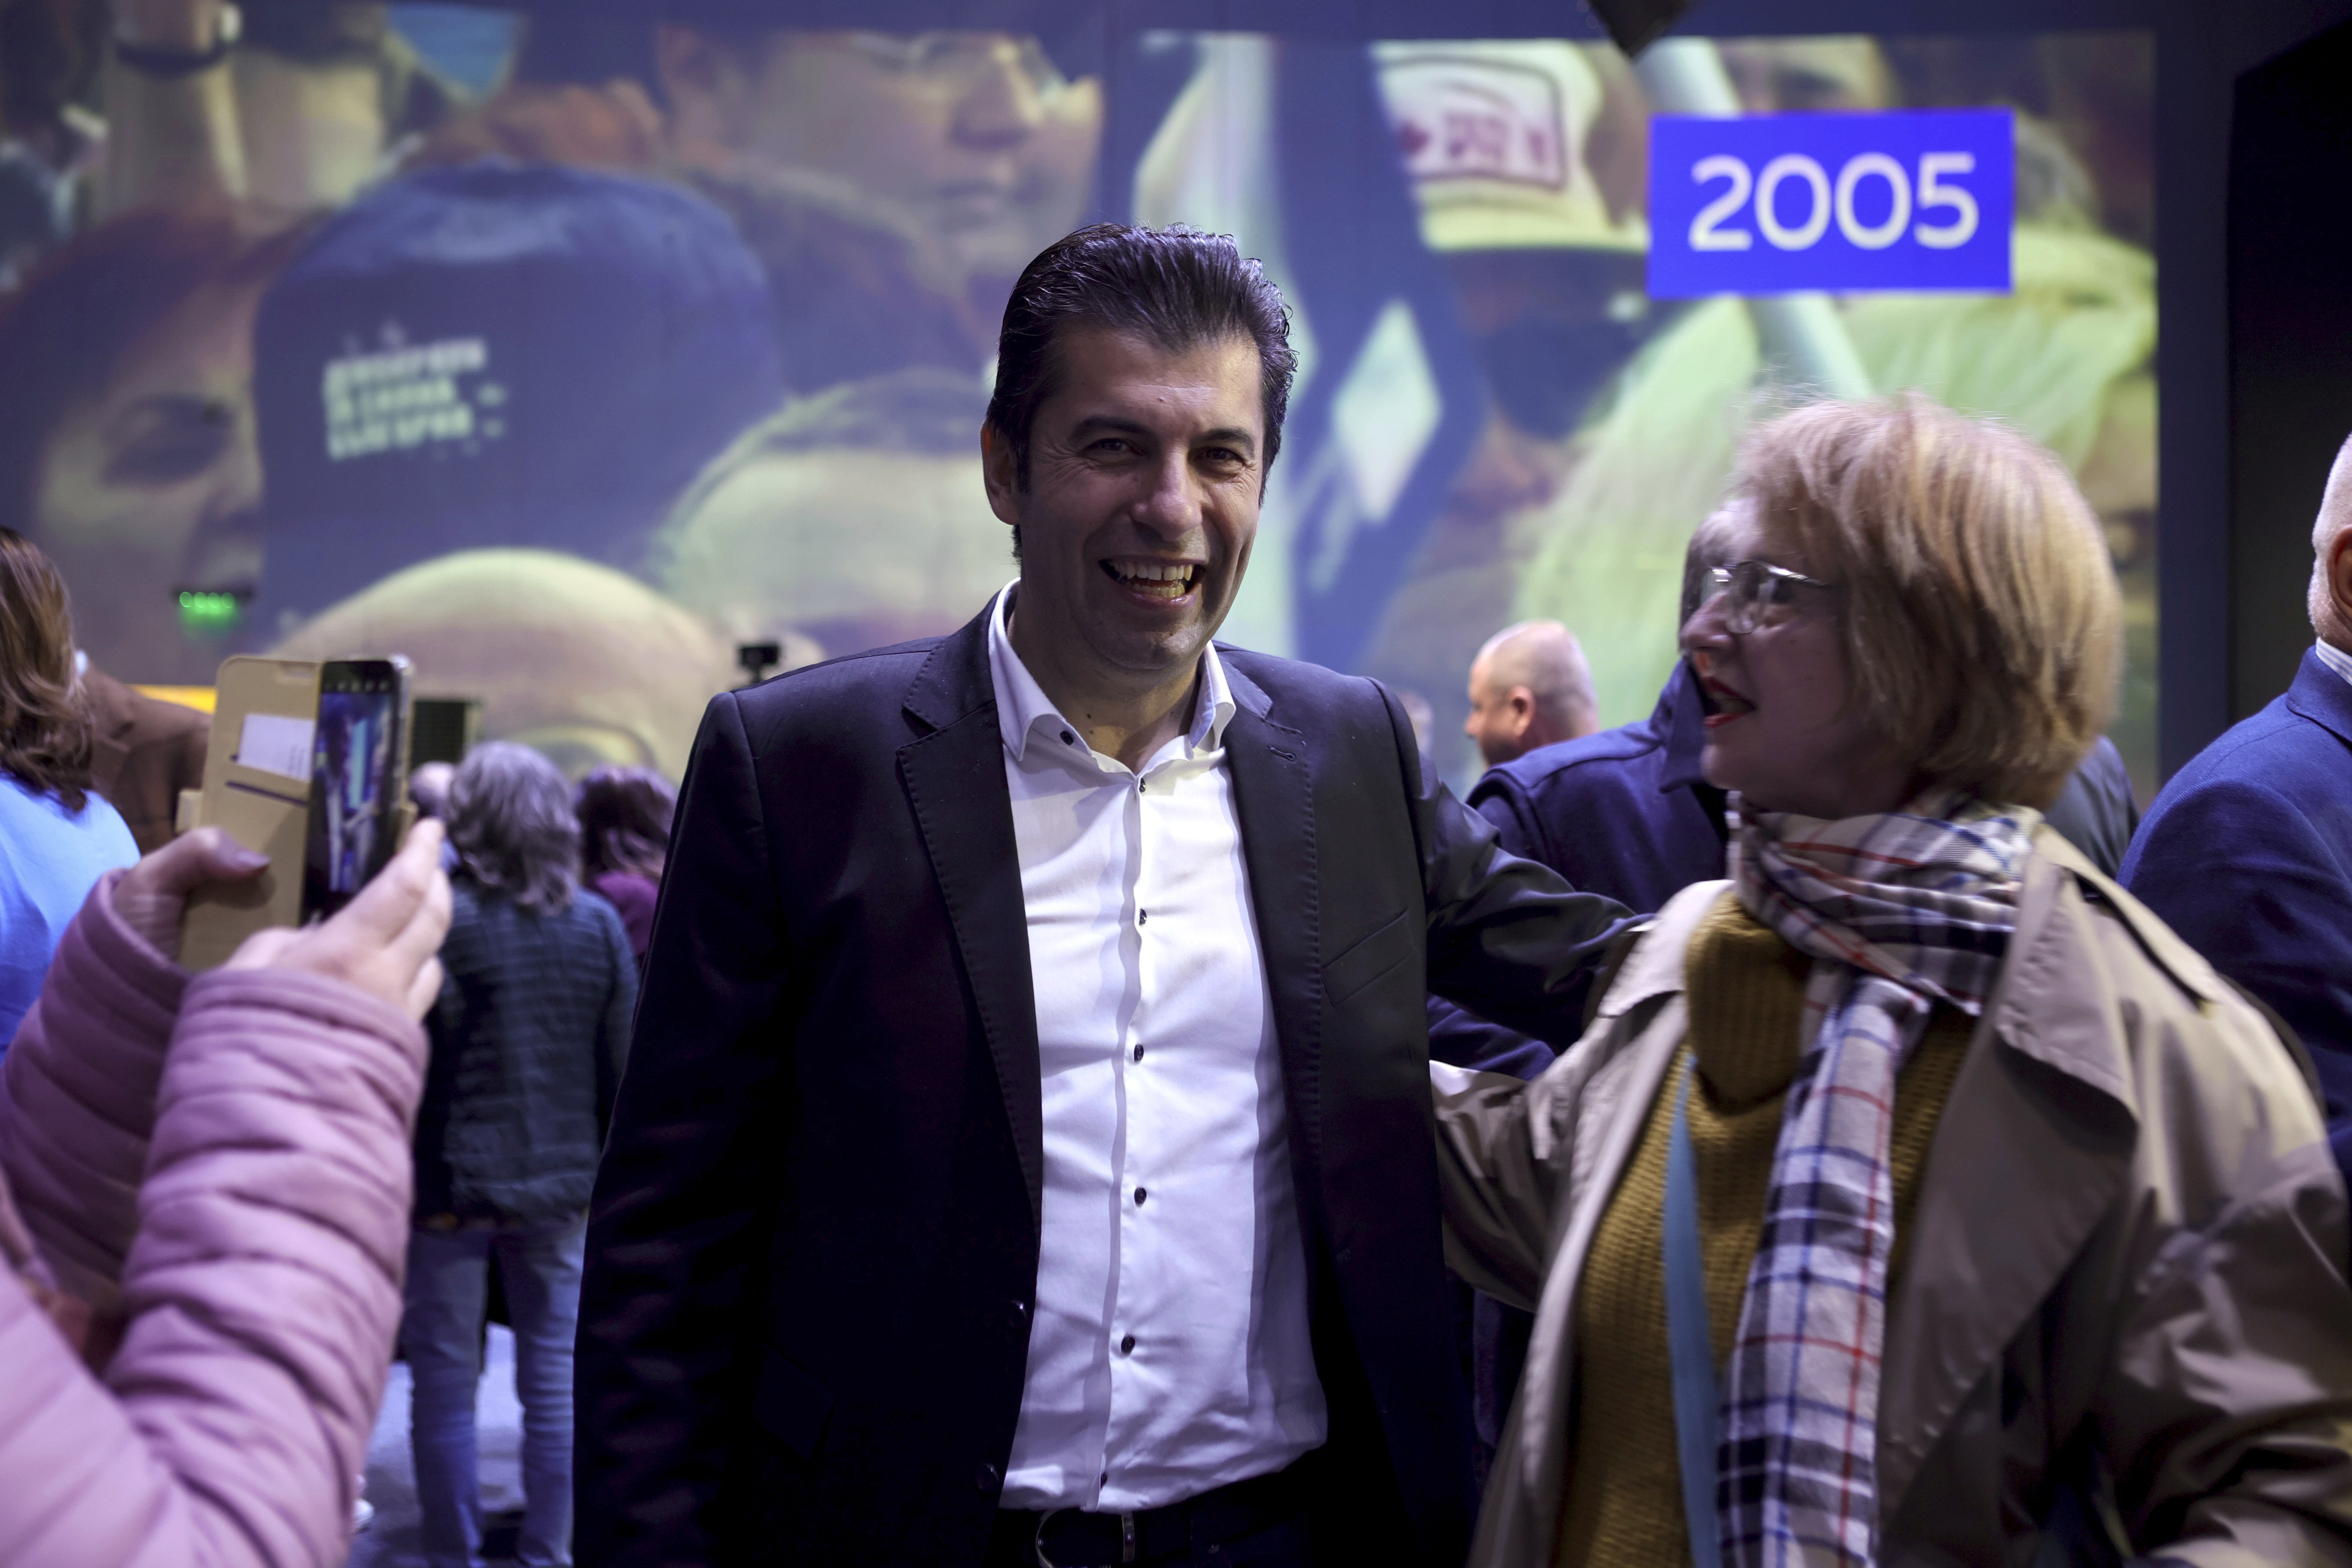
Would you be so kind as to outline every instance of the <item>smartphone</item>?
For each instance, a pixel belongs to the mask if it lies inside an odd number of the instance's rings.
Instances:
[[[301,918],[304,924],[337,912],[383,868],[397,847],[401,805],[404,791],[410,710],[409,666],[404,658],[331,661],[321,666],[311,756],[310,798],[305,846]]]

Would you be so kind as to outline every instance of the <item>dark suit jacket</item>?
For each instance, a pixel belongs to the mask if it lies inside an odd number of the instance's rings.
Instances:
[[[1679,661],[1649,717],[1634,723],[1539,748],[1486,772],[1471,791],[1468,803],[1495,825],[1504,851],[1548,866],[1574,886],[1641,911],[1655,911],[1685,885],[1725,875],[1724,795],[1705,784],[1700,768],[1705,709],[1694,675]],[[1534,1079],[1556,1059],[1549,1047],[1433,995],[1427,1004],[1433,1056],[1456,1065]]]
[[[1553,868],[1580,888],[1603,894],[1637,910],[1655,911],[1685,886],[1725,875],[1724,795],[1706,784],[1701,769],[1706,707],[1686,662],[1677,663],[1651,715],[1644,721],[1544,747],[1486,772],[1470,793],[1469,803],[1496,825],[1506,849]]]
[[[2045,821],[2106,876],[2116,877],[2140,819],[2134,786],[2117,747],[2110,738],[2102,734],[2044,814]]]
[[[2322,1085],[2336,1161],[2352,1174],[2352,687],[2308,650],[2289,691],[2225,733],[2174,776],[2157,798],[2130,845],[2120,880],[2217,968],[2280,1014],[2307,1047]]]
[[[728,1562],[951,1565],[981,1559],[1019,1412],[1039,1252],[1041,1088],[1025,916],[982,617],[951,637],[810,667],[711,703],[683,789],[633,1048],[593,1207],[577,1360],[577,1551],[583,1564]],[[1492,827],[1422,778],[1409,721],[1384,689],[1299,663],[1223,651],[1237,709],[1223,736],[1282,1058],[1318,1370],[1331,1414],[1318,1530],[1332,1562],[1458,1563],[1471,1522],[1467,1422],[1442,1269],[1423,1002],[1427,989],[1461,995],[1530,1033],[1572,1038],[1592,968],[1622,925],[1623,910],[1495,850]]]
[[[173,837],[179,793],[202,787],[211,721],[202,711],[148,697],[91,667],[84,670],[81,683],[93,721],[92,788],[122,816],[142,855],[152,852]]]

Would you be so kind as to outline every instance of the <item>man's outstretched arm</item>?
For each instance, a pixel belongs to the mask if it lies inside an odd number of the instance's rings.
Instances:
[[[743,1417],[748,1394],[735,1373],[747,1340],[741,1307],[761,1227],[761,1196],[788,1110],[775,1102],[793,1029],[785,1001],[789,966],[762,803],[740,712],[731,693],[712,700],[683,786],[633,1040],[592,1205],[576,1361],[575,1549],[583,1566],[697,1563],[711,1559],[710,1510],[728,1465],[730,1431]]]
[[[1483,1016],[1562,1050],[1581,1034],[1590,988],[1636,918],[1613,900],[1576,890],[1547,867],[1502,852],[1494,825],[1458,801],[1440,783],[1422,776],[1410,721],[1383,688],[1409,787],[1428,913],[1427,954],[1428,990]]]

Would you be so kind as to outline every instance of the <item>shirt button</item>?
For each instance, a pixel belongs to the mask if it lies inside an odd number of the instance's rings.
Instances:
[[[1132,1059],[1139,1063],[1144,1058],[1145,1047],[1142,1044],[1136,1044],[1132,1051]]]
[[[1063,730],[1060,734],[1061,741],[1066,744],[1076,744],[1076,738],[1073,732],[1067,730]]]
[[[1134,1203],[1139,1206],[1145,1204],[1148,1194],[1148,1189],[1139,1185],[1134,1190]]]
[[[1130,1334],[1123,1337],[1120,1342],[1120,1352],[1123,1355],[1131,1353],[1137,1342],[1135,1337]]]
[[[1029,1307],[1026,1302],[1016,1300],[1009,1304],[1006,1316],[1008,1326],[1017,1331],[1025,1329],[1028,1321]]]
[[[1148,910],[1139,910],[1139,925],[1148,922]]]
[[[973,1478],[975,1489],[984,1494],[992,1491],[999,1486],[1002,1472],[994,1463],[983,1462],[976,1468]]]

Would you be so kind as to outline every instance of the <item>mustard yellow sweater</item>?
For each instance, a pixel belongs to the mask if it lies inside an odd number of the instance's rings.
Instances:
[[[1600,1224],[1574,1304],[1570,1469],[1555,1557],[1562,1568],[1653,1568],[1690,1562],[1675,1444],[1661,1247],[1666,1159],[1679,1060],[1657,1097],[1637,1149]],[[1799,1020],[1811,961],[1749,917],[1728,889],[1696,931],[1686,960],[1687,1047],[1698,1068],[1688,1106],[1711,1335],[1719,1373],[1727,1367],[1750,1264],[1759,1240],[1765,1192],[1780,1131],[1786,1091],[1800,1058]],[[1892,1146],[1896,1226],[1893,1268],[1904,1263],[1903,1242],[1934,1127],[1966,1051],[1974,1021],[1954,1008],[1939,1007],[1898,1079]]]

